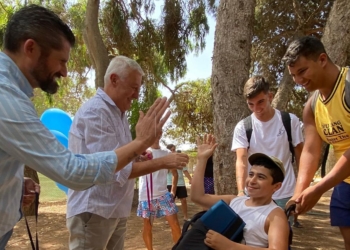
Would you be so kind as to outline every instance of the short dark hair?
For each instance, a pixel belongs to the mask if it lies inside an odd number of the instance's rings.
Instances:
[[[245,83],[244,88],[244,97],[247,99],[252,98],[263,92],[266,94],[269,92],[269,83],[265,79],[263,76],[258,75],[252,77]]]
[[[273,184],[280,182],[283,182],[284,178],[284,175],[281,169],[277,167],[273,164],[271,164],[271,161],[265,158],[261,157],[262,158],[258,158],[252,162],[251,161],[251,165],[261,166],[266,168],[270,170],[271,175],[273,179],[272,185]]]
[[[177,147],[173,144],[169,144],[166,146],[168,150],[171,150],[174,146],[175,148]]]
[[[18,51],[22,43],[28,39],[33,39],[44,49],[44,53],[48,53],[51,49],[60,50],[63,46],[63,38],[65,38],[70,44],[73,47],[75,43],[75,38],[73,33],[67,24],[66,24],[53,12],[43,7],[36,5],[29,5],[22,8],[11,17],[7,24],[4,36],[4,49],[14,53]]]
[[[318,38],[311,36],[304,36],[306,37],[299,38],[291,42],[282,60],[286,65],[291,66],[298,60],[298,58],[302,56],[308,59],[317,60],[320,54],[325,53],[327,54],[323,44]]]

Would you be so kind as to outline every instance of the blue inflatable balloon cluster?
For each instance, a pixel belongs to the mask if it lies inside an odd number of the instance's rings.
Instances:
[[[68,135],[72,122],[72,118],[64,111],[60,109],[56,108],[50,108],[52,109],[47,109],[42,115],[40,119],[43,124],[45,125],[61,144],[68,148]],[[60,190],[64,191],[67,195],[68,192],[68,188],[61,184],[56,182],[56,184]]]

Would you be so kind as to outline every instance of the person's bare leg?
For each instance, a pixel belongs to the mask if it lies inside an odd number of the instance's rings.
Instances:
[[[153,250],[152,233],[152,225],[150,224],[150,220],[146,218],[143,218],[143,239],[146,246],[147,250]]]
[[[188,220],[187,204],[187,199],[185,198],[181,198],[180,200],[183,214],[184,216],[184,220]]]
[[[179,223],[177,216],[177,214],[172,214],[174,215],[170,215],[166,216],[166,220],[168,221],[169,225],[171,228],[172,236],[174,244],[175,243],[178,241],[181,235],[181,231]]]
[[[344,240],[345,249],[348,250],[350,250],[350,227],[339,227],[339,228]]]

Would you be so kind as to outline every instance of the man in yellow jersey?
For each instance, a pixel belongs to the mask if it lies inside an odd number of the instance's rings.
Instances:
[[[316,97],[315,101],[312,105],[313,97],[310,98],[306,104],[303,113],[304,130],[306,138],[300,160],[299,171],[295,192],[291,200],[287,206],[294,202],[298,203],[296,211],[299,214],[304,213],[311,209],[325,192],[334,187],[334,190],[331,198],[330,209],[331,225],[339,227],[344,240],[346,250],[350,250],[350,131],[350,105],[347,104],[344,97],[346,77],[349,68],[343,68],[334,64],[328,56],[321,41],[313,37],[303,37],[292,42],[289,46],[284,56],[283,60],[288,67],[289,71],[295,82],[303,87],[309,92],[315,91]],[[309,186],[317,169],[321,154],[322,140],[332,145],[334,150],[337,161],[332,169],[320,182],[313,186]]]

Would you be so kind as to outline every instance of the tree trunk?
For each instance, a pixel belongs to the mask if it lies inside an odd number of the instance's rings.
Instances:
[[[219,5],[216,25],[212,73],[211,81],[213,97],[213,101],[214,133],[217,139],[219,145],[214,156],[214,166],[215,188],[217,194],[232,194],[236,192],[235,173],[235,162],[234,155],[231,151],[231,145],[233,132],[234,128],[238,122],[249,114],[248,108],[243,96],[243,87],[249,75],[251,43],[253,34],[253,27],[255,0],[221,0]]]
[[[322,41],[329,56],[334,63],[343,67],[347,61],[349,55],[348,54],[350,47],[350,0],[336,0],[334,3],[326,23],[324,34],[322,38]]]
[[[295,86],[295,83],[289,73],[288,67],[285,67],[285,68],[282,79],[280,83],[277,91],[272,102],[272,106],[277,109],[280,110],[286,111],[287,106],[291,95]],[[303,35],[301,31],[301,30],[297,31],[296,32],[296,33],[291,40],[292,41],[298,37]]]
[[[104,44],[99,28],[99,21],[98,17],[100,0],[88,0],[86,9],[85,24],[83,35],[84,41],[88,49],[90,58],[95,70],[95,86],[96,88],[104,86],[104,75],[108,66],[109,62],[108,53],[107,49]]]
[[[39,179],[38,175],[36,171],[27,166],[25,166],[24,171],[24,176],[27,177],[31,178],[33,180],[37,183],[39,184]],[[32,202],[31,206],[27,207],[28,208],[23,208],[23,211],[26,216],[34,216],[35,214],[35,204],[33,203]]]
[[[292,78],[289,73],[287,66],[284,71],[282,79],[279,85],[278,91],[277,92],[272,102],[272,106],[277,109],[280,110],[286,110],[290,97],[288,97],[292,94],[295,84]]]

